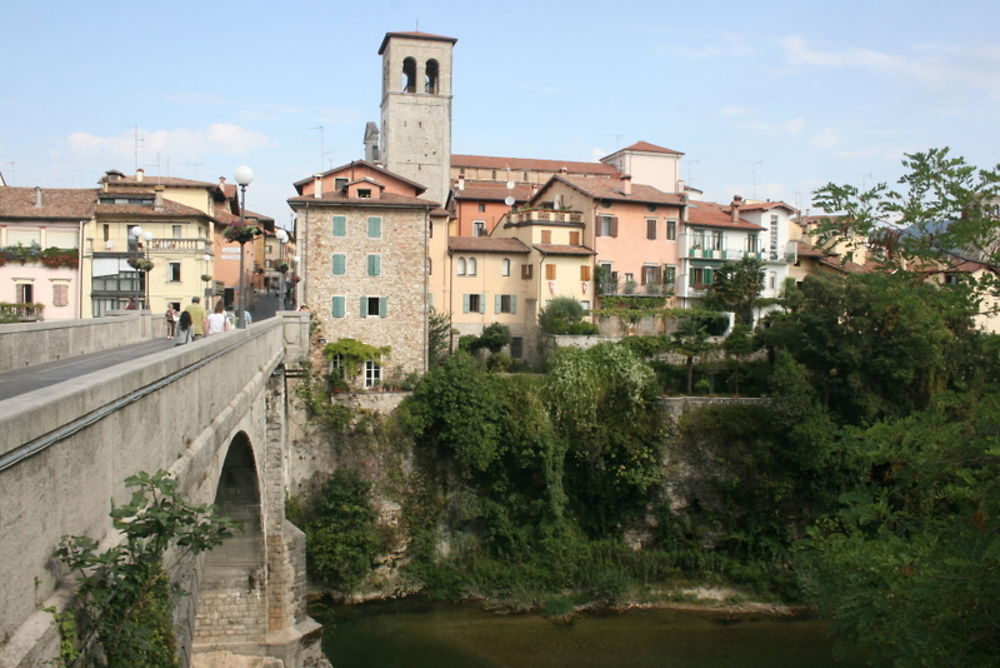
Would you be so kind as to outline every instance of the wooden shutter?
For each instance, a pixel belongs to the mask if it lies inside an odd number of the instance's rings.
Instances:
[[[367,272],[369,276],[380,276],[380,255],[376,254],[369,254],[367,257]]]
[[[463,313],[470,313],[470,299],[471,295],[467,294],[463,294]]]
[[[501,313],[502,305],[502,296],[498,293],[495,297],[495,313]]]
[[[336,253],[332,255],[332,271],[333,275],[345,275],[346,271],[346,257],[344,254]]]
[[[533,264],[526,264],[521,266],[521,278],[527,280],[533,277]]]
[[[484,314],[486,313],[486,294],[479,294],[479,313]]]
[[[588,265],[580,265],[580,281],[587,281],[591,280],[591,267]]]
[[[381,217],[368,217],[368,237],[375,238],[381,237],[381,225],[382,221]]]
[[[333,216],[332,223],[332,236],[337,237],[346,237],[346,216]]]
[[[541,243],[546,244],[551,244],[551,230],[542,230],[541,233]]]
[[[333,296],[331,302],[331,315],[335,318],[343,318],[345,315],[345,296]]]
[[[569,234],[570,241],[570,245],[574,245],[575,246],[580,245],[580,231],[571,231]]]
[[[379,317],[383,318],[387,317],[388,311],[388,297],[379,297]]]
[[[510,314],[517,314],[517,295],[510,295]]]
[[[657,236],[656,231],[657,223],[656,219],[647,219],[646,222],[647,228],[646,232],[646,236],[648,240],[655,240]]]
[[[556,277],[556,266],[553,264],[545,264],[545,276],[546,280],[554,280]]]
[[[367,296],[360,296],[360,317],[367,317]]]

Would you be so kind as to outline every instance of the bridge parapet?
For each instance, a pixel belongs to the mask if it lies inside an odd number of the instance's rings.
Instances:
[[[107,317],[72,320],[8,324],[0,325],[0,373],[66,358],[72,356],[92,353],[149,340],[161,332],[155,328],[150,312],[126,311],[113,311]]]

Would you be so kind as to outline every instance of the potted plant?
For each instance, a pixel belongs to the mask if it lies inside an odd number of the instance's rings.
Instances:
[[[224,237],[229,241],[238,243],[242,245],[252,240],[261,233],[260,227],[252,223],[245,222],[241,223],[235,223],[228,226],[224,231]]]

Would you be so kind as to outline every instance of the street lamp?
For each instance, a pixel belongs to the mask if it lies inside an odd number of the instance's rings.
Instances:
[[[240,199],[239,203],[240,219],[239,224],[242,230],[244,224],[245,206],[245,195],[247,186],[253,181],[253,171],[249,166],[241,165],[234,171],[234,177],[240,188]],[[246,327],[245,315],[247,303],[245,295],[246,285],[246,279],[244,270],[245,260],[245,241],[240,240],[240,281],[238,305],[238,327],[242,329]]]
[[[279,270],[280,276],[279,299],[279,310],[285,310],[286,306],[286,288],[285,277],[287,269],[284,265],[284,250],[289,238],[287,231],[283,228],[279,228],[275,235],[279,243]]]
[[[144,251],[145,257],[140,256],[140,260],[145,260],[145,263],[141,264],[137,260],[135,266],[143,275],[143,293],[144,307],[149,310],[148,278],[150,265],[149,256],[149,247],[154,237],[152,232],[143,230],[141,226],[136,225],[129,230],[129,235],[134,241],[136,245],[136,252],[139,256],[139,245],[140,241],[145,241],[145,246]]]

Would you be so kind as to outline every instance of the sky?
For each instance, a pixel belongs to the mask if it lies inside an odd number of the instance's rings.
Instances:
[[[413,30],[454,37],[453,153],[590,162],[640,140],[683,152],[682,179],[704,191],[703,199],[727,203],[735,193],[753,199],[778,199],[809,210],[814,190],[830,181],[866,187],[899,179],[905,153],[946,146],[981,168],[1000,163],[1000,3],[994,0],[822,2],[681,2],[637,0],[625,3],[503,0],[489,3],[389,0],[368,4],[310,0],[223,2],[168,0],[161,2],[0,0],[0,172],[12,186],[93,187],[108,169],[213,181],[245,163],[256,172],[245,205],[289,227],[294,181],[362,157],[364,123],[379,120],[381,57],[376,53],[386,32]]]

